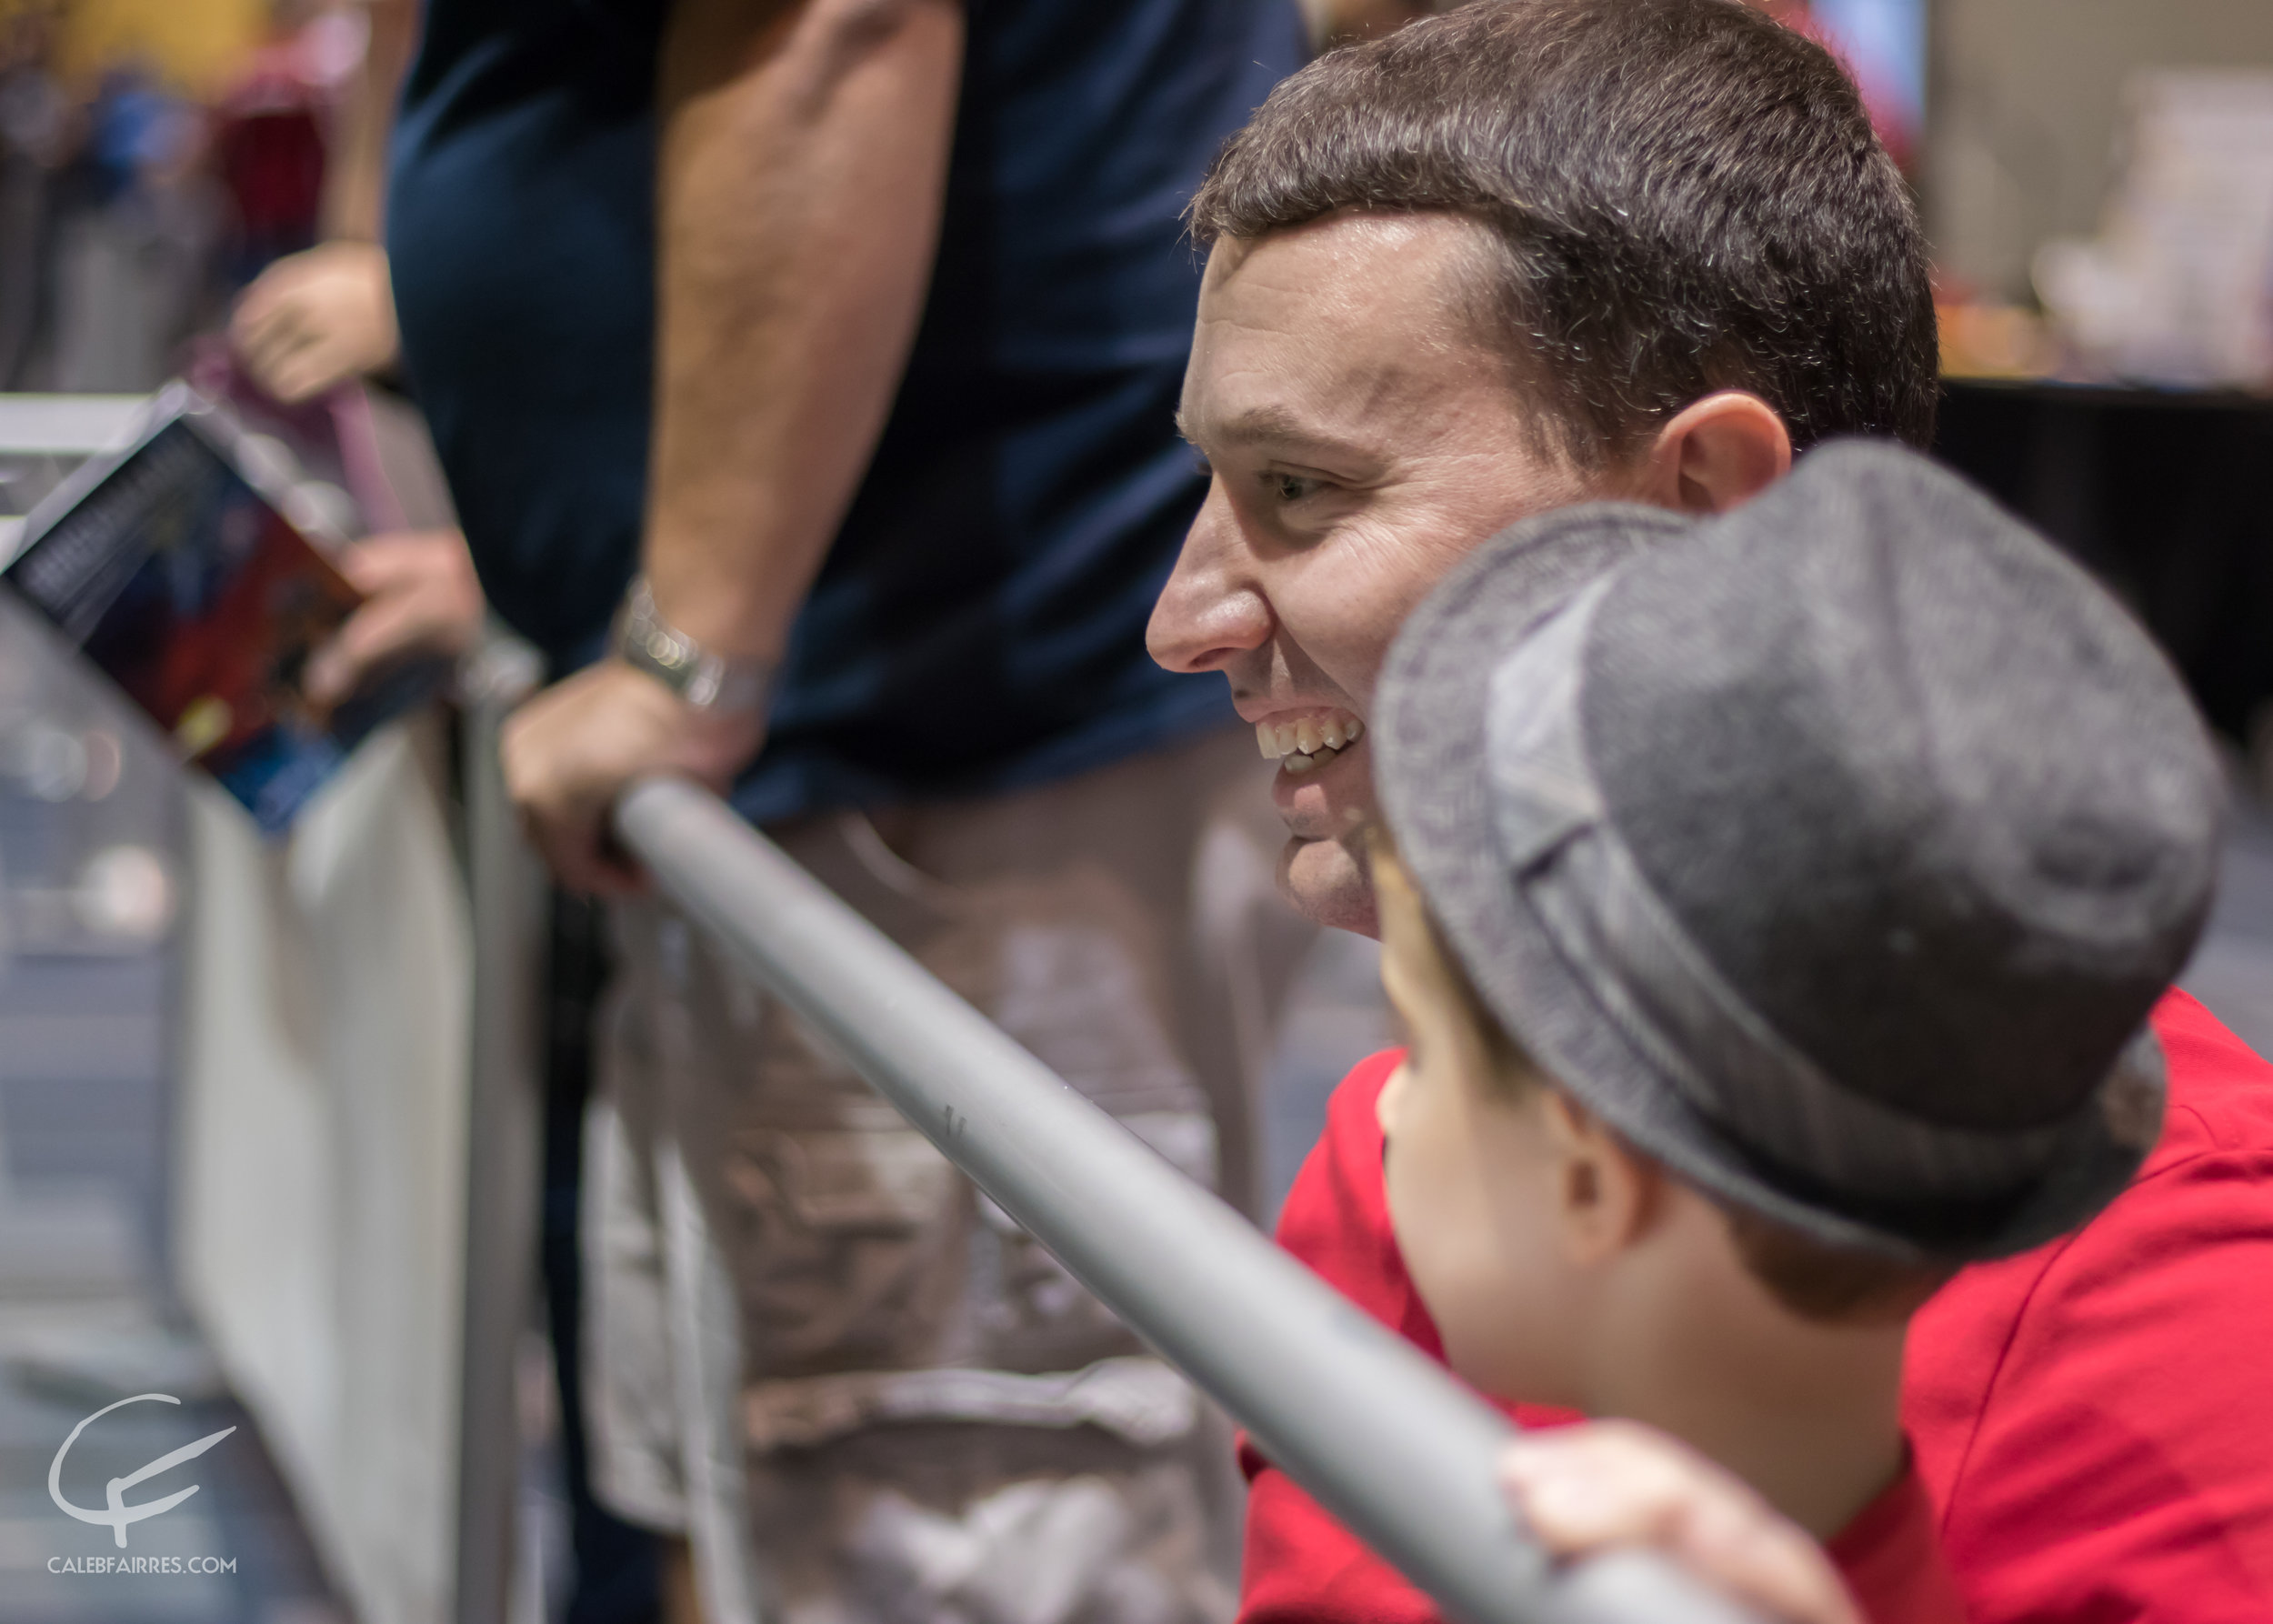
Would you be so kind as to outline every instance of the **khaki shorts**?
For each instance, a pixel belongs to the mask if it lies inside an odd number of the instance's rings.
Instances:
[[[1180,1621],[1228,1616],[1238,1513],[1220,1426],[1193,1393],[833,1054],[828,1046],[665,907],[645,902],[617,910],[618,976],[600,1020],[600,1093],[586,1130],[587,1398],[596,1490],[623,1516],[690,1537],[710,1624],[757,1619]],[[1272,878],[1283,833],[1267,802],[1267,775],[1244,729],[1131,760],[1075,780],[987,800],[808,819],[767,832],[924,964],[1172,1162],[1245,1205],[1254,1192],[1255,1101],[1282,992],[1311,936],[1277,898]]]

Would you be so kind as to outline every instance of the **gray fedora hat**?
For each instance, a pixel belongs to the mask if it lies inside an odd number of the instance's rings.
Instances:
[[[1952,475],[1899,446],[1852,441],[1817,449],[1778,486],[1733,513],[1704,521],[1612,503],[1567,509],[1517,525],[1463,562],[1400,631],[1373,701],[1378,797],[1404,858],[1483,998],[1548,1075],[1631,1142],[1706,1192],[1825,1241],[1903,1258],[1970,1259],[2020,1251],[2080,1224],[2124,1186],[2160,1132],[2164,1078],[2147,1017],[2196,943],[2214,887],[2224,792],[2215,757],[2184,689],[2131,617],[2073,564]]]

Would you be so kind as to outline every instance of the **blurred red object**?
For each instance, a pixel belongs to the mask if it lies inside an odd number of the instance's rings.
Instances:
[[[1858,62],[1821,22],[1807,0],[1747,0],[1750,4],[1788,27],[1821,45],[1838,57],[1857,84],[1874,127],[1900,168],[1911,173],[1920,136],[1913,113],[1894,86],[1879,80],[1867,63]]]
[[[235,205],[240,235],[234,280],[245,282],[273,259],[311,246],[317,237],[325,165],[328,91],[297,35],[270,41],[256,50],[246,70],[216,107],[213,152],[216,172]]]

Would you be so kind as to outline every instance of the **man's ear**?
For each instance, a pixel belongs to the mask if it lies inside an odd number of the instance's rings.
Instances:
[[[1727,389],[1692,403],[1663,426],[1652,443],[1642,466],[1639,498],[1686,513],[1705,515],[1725,512],[1753,497],[1790,470],[1793,454],[1789,434],[1780,416],[1763,398],[1747,392]]]
[[[1550,1187],[1560,1244],[1568,1260],[1582,1268],[1611,1260],[1647,1231],[1662,1206],[1662,1174],[1655,1164],[1637,1155],[1592,1113],[1550,1087],[1540,1103],[1553,1166]]]

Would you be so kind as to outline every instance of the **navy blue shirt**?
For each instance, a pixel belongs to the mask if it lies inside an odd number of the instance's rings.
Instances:
[[[1078,772],[1230,718],[1221,678],[1172,677],[1145,656],[1142,631],[1205,486],[1171,422],[1190,339],[1200,266],[1179,216],[1214,150],[1299,60],[1302,30],[1292,0],[966,0],[967,45],[936,266],[909,365],[874,460],[793,631],[764,754],[736,789],[736,805],[760,822],[836,804],[988,791]],[[654,81],[663,5],[636,0],[433,0],[397,129],[387,233],[407,368],[437,442],[485,586],[497,610],[563,667],[594,657],[636,562],[652,392]]]

